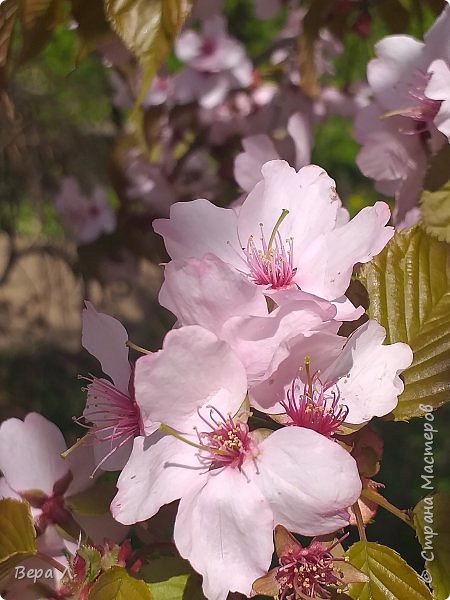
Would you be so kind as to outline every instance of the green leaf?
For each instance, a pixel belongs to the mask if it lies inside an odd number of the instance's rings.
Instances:
[[[420,228],[416,227],[405,232],[396,233],[383,251],[369,263],[363,266],[359,278],[368,290],[370,301],[368,312],[370,317],[380,322],[387,329],[386,343],[405,342],[411,346],[414,356],[412,365],[402,373],[405,388],[392,415],[395,420],[407,420],[413,417],[424,416],[420,404],[430,405],[435,409],[448,401],[450,386],[450,354],[448,350],[450,342],[450,288],[448,262],[449,246],[429,236]]]
[[[351,584],[347,593],[354,600],[405,600],[431,600],[431,594],[424,582],[414,570],[402,559],[398,553],[391,549],[373,542],[360,541],[352,545],[347,553],[350,563],[369,577],[369,582],[363,583]]]
[[[137,57],[142,69],[142,76],[141,89],[136,104],[140,104],[160,64],[166,59],[181,28],[193,5],[193,0],[105,0],[105,7],[106,15],[112,26],[127,46]]]
[[[25,559],[36,553],[36,535],[30,510],[28,503],[8,498],[4,498],[0,500],[0,581],[6,578],[11,570]]]
[[[93,586],[89,593],[89,600],[153,600],[153,597],[147,585],[141,580],[135,579],[129,575],[124,568],[115,567],[101,575],[97,581]]]
[[[116,492],[116,484],[111,481],[97,481],[92,487],[70,497],[65,499],[65,503],[74,512],[87,516],[104,514],[108,512],[112,500]]]
[[[423,558],[433,560],[426,560],[425,566],[430,578],[430,584],[433,590],[433,599],[438,600],[447,600],[450,596],[450,494],[441,493],[422,499],[414,509],[414,523],[418,537],[423,549]]]
[[[163,557],[154,559],[150,558],[149,563],[140,570],[139,574],[149,585],[154,600],[203,600],[204,598],[201,587],[201,577],[194,572],[188,562],[179,557]]]
[[[172,577],[165,581],[151,584],[148,585],[154,599],[155,600],[182,600],[184,592],[189,576],[186,574]]]
[[[423,190],[420,200],[422,221],[421,226],[431,235],[441,241],[450,242],[450,179],[439,190],[435,191]]]

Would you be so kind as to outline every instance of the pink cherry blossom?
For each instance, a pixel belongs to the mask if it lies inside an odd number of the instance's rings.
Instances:
[[[367,262],[381,250],[393,234],[393,228],[384,226],[391,215],[388,207],[383,201],[364,209],[350,221],[342,211],[342,205],[336,194],[334,181],[319,167],[311,165],[297,171],[283,161],[270,161],[262,167],[263,180],[256,185],[244,201],[238,215],[231,209],[219,208],[205,200],[174,204],[171,208],[170,219],[153,221],[154,230],[164,237],[167,250],[173,259],[202,258],[205,253],[212,253],[238,271],[244,274],[266,294],[283,289],[298,289],[331,301],[341,299],[350,282],[353,266],[358,262]]]
[[[0,427],[0,469],[5,476],[0,485],[0,494],[9,497],[19,497],[30,502],[36,526],[40,535],[39,546],[43,552],[58,553],[64,548],[63,540],[56,530],[54,525],[66,526],[71,523],[72,516],[65,502],[65,498],[82,491],[94,484],[90,476],[94,467],[94,460],[92,449],[85,447],[76,449],[64,460],[61,455],[67,448],[61,431],[52,423],[37,413],[29,413],[23,421],[16,418],[7,419]]]
[[[287,424],[310,428],[328,437],[332,436],[343,423],[357,425],[368,422],[375,416],[384,416],[394,409],[405,386],[398,375],[412,363],[412,352],[408,344],[400,343],[384,345],[385,329],[375,321],[371,320],[358,328],[348,339],[333,334],[318,332],[287,357],[270,380],[251,390],[250,402],[264,412],[287,415],[280,420]],[[307,357],[307,363],[297,379],[295,372],[300,362]]]
[[[448,5],[421,42],[407,35],[388,36],[377,43],[375,48],[377,57],[370,62],[367,69],[367,77],[374,96],[372,104],[362,109],[357,118],[355,135],[362,148],[357,158],[358,165],[364,174],[376,180],[378,191],[394,197],[397,205],[395,216],[397,222],[403,220],[407,212],[417,204],[429,154],[438,150],[450,140],[450,48],[448,41],[450,34],[450,8]]]
[[[211,108],[221,103],[225,98],[229,90],[242,87],[247,87],[252,82],[252,64],[246,56],[244,46],[227,34],[225,20],[220,16],[215,16],[202,22],[202,33],[187,29],[176,39],[175,50],[178,58],[187,64],[188,68],[175,77],[175,96],[178,102],[185,103],[198,99],[202,107]]]
[[[82,344],[87,351],[99,360],[103,371],[111,380],[92,376],[88,378],[86,407],[82,417],[88,428],[86,443],[93,445],[97,465],[96,470],[100,467],[105,470],[117,470],[123,467],[130,454],[134,437],[141,433],[140,413],[134,398],[131,366],[128,360],[127,333],[122,324],[111,316],[97,312],[92,304],[86,300],[86,307],[83,312]]]
[[[228,345],[198,325],[171,331],[166,337],[163,350],[156,354],[140,358],[136,365],[136,397],[146,423],[162,422],[164,431],[174,434],[136,438],[131,456],[118,481],[118,492],[110,508],[118,522],[129,524],[150,518],[163,505],[180,498],[173,539],[179,551],[203,577],[204,594],[211,600],[225,600],[229,590],[249,594],[254,580],[265,573],[270,564],[273,550],[272,531],[275,523],[281,523],[295,532],[311,535],[333,531],[347,524],[349,519],[348,507],[359,497],[361,486],[355,460],[339,445],[310,430],[298,428],[284,428],[263,439],[249,430],[245,411],[237,415],[247,390],[245,369]]]
[[[54,201],[56,210],[60,217],[64,227],[77,243],[86,244],[94,241],[104,233],[109,233],[113,231],[116,225],[115,215],[107,202],[105,191],[100,187],[96,187],[90,198],[83,195],[75,178],[66,176],[62,181],[61,187]]]

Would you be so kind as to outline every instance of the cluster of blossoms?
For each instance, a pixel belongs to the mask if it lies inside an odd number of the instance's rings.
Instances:
[[[168,219],[155,220],[152,227],[163,237],[171,260],[166,266],[159,302],[177,317],[177,326],[166,335],[161,351],[144,354],[131,367],[127,331],[114,317],[98,312],[89,301],[83,313],[82,345],[100,361],[104,377],[87,377],[87,403],[81,422],[89,431],[63,461],[65,445],[59,430],[38,415],[5,421],[0,429],[2,493],[30,501],[41,541],[57,536],[53,554],[61,554],[61,528],[70,531],[77,523],[67,498],[104,470],[121,470],[111,512],[123,537],[129,526],[151,519],[163,505],[180,500],[173,532],[177,550],[203,578],[203,589],[207,599],[224,600],[230,590],[250,595],[254,581],[263,579],[272,561],[274,527],[307,536],[334,534],[356,520],[352,510],[367,482],[358,466],[358,433],[374,417],[390,413],[404,387],[399,375],[412,361],[411,349],[403,342],[384,346],[385,331],[375,320],[363,322],[348,338],[338,334],[342,323],[357,320],[364,311],[345,296],[355,264],[366,262],[381,251],[393,234],[388,206],[380,201],[351,218],[336,193],[334,181],[319,166],[309,165],[297,170],[280,159],[263,164],[260,179],[237,208],[220,208],[203,199],[173,205]],[[272,578],[287,597],[327,597],[329,585],[341,587],[361,574],[345,574],[327,547],[314,540],[308,548],[297,550],[288,560],[280,553],[280,566]],[[16,468],[19,455],[23,469]]]

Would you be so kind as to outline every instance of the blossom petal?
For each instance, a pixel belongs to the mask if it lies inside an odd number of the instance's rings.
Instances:
[[[272,512],[257,486],[246,478],[238,469],[226,468],[219,472],[206,475],[181,499],[175,524],[174,539],[180,554],[190,562],[195,570],[203,576],[203,589],[206,597],[210,600],[225,600],[230,590],[249,596],[253,581],[264,574],[269,568],[273,551],[272,531],[273,527]]]
[[[97,312],[93,305],[89,301],[85,301],[86,307],[83,312],[82,346],[91,354],[98,359],[101,364],[103,372],[110,376],[116,387],[127,394],[131,372],[130,365],[128,361],[128,349],[126,345],[128,338],[128,333],[121,323],[116,319],[106,314]]]
[[[386,111],[403,109],[409,106],[411,102],[409,91],[415,71],[422,66],[424,44],[407,35],[392,35],[384,38],[375,45],[376,58],[370,61],[367,68],[367,78],[377,100]]]
[[[224,261],[242,268],[245,264],[238,253],[241,246],[237,236],[237,218],[235,212],[231,209],[220,208],[203,199],[199,199],[191,202],[180,202],[172,205],[170,211],[170,219],[157,219],[153,221],[153,230],[163,237],[167,251],[172,259],[201,258],[207,253],[211,252]]]
[[[435,125],[439,131],[445,135],[450,142],[450,70],[446,63],[442,60],[435,60],[429,67],[428,73],[432,74],[425,90],[425,94],[428,98],[443,101],[434,120]]]
[[[260,444],[260,454],[257,458],[258,473],[251,475],[268,501],[274,513],[274,522],[285,526],[288,530],[305,535],[312,536],[329,533],[347,525],[349,520],[349,515],[346,509],[358,500],[361,490],[361,483],[356,462],[339,444],[312,430],[292,426],[277,430]]]
[[[314,165],[309,165],[297,171],[282,160],[274,160],[265,164],[262,169],[263,180],[250,192],[239,213],[238,224],[240,238],[244,246],[252,234],[256,239],[260,238],[260,223],[262,223],[267,241],[284,209],[290,212],[279,226],[278,230],[283,240],[293,237],[295,263],[299,256],[317,237],[319,232],[324,233],[333,229],[340,202],[336,195],[334,182],[323,169]]]
[[[242,143],[244,148],[244,152],[237,155],[234,165],[234,171],[235,179],[242,189],[248,192],[262,179],[262,175],[261,170],[263,165],[269,161],[280,157],[272,141],[268,135],[264,134],[260,134],[243,138]]]
[[[205,470],[197,458],[198,450],[171,436],[163,436],[157,433],[152,436],[136,438],[129,461],[121,473],[117,483],[118,491],[111,505],[111,511],[115,519],[121,523],[129,525],[145,520],[155,515],[162,506],[182,497],[193,483]]]
[[[157,353],[139,358],[136,363],[135,378],[135,389],[136,401],[140,408],[144,427],[154,429],[154,423],[164,423],[178,430],[191,433],[193,427],[202,422],[197,412],[201,407],[212,404],[224,414],[235,414],[244,400],[247,388],[245,369],[228,344],[218,339],[214,334],[199,326],[187,326],[169,332],[165,339],[163,349]]]
[[[0,427],[0,469],[3,473],[9,486],[17,492],[35,489],[51,495],[54,483],[67,474],[69,467],[60,455],[67,448],[62,434],[56,425],[46,419],[38,413],[29,413],[23,421],[16,418],[7,419]]]
[[[390,210],[387,204],[383,202],[378,202],[372,207],[367,207],[360,211],[351,221],[329,233],[325,236],[316,253],[301,265],[301,259],[296,280],[302,289],[327,299],[332,300],[343,295],[348,288],[354,264],[367,262],[381,251],[394,233],[394,228],[385,226],[390,217]]]
[[[349,413],[346,419],[346,423],[357,424],[366,422],[375,416],[382,416],[394,409],[397,403],[397,397],[403,392],[404,385],[398,374],[411,364],[413,356],[410,347],[406,344],[400,342],[388,345],[382,345],[386,335],[385,329],[375,321],[371,320],[359,327],[349,339],[340,355],[336,360],[322,375],[325,380],[331,380],[338,379],[338,385],[343,403],[349,408]]]
[[[195,258],[184,261],[172,261],[165,266],[165,279],[159,297],[160,304],[168,309],[177,317],[180,324],[185,325],[199,324],[219,335],[223,323],[232,316],[267,315],[267,304],[261,289],[256,286],[245,276],[212,254],[207,254],[200,260]]]

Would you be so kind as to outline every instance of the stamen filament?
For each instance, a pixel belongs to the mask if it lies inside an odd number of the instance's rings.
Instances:
[[[149,355],[154,353],[140,346],[133,343],[132,341],[128,340],[127,340],[126,344],[128,347],[133,349],[137,351],[142,354]]]

